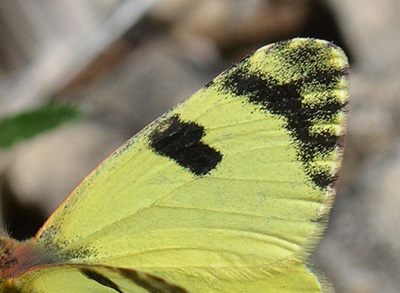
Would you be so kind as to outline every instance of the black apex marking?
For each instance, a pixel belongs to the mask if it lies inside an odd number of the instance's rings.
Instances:
[[[270,113],[285,117],[287,122],[285,126],[298,145],[297,150],[298,155],[303,164],[306,173],[319,188],[325,188],[332,182],[333,178],[329,170],[313,170],[310,164],[317,154],[326,154],[333,150],[338,143],[339,137],[328,132],[313,133],[311,130],[313,120],[329,120],[346,106],[342,104],[333,96],[326,98],[327,102],[316,107],[302,103],[303,98],[301,94],[302,85],[312,82],[324,86],[329,90],[336,88],[341,77],[346,74],[346,71],[337,69],[323,70],[316,67],[317,71],[312,75],[303,74],[303,78],[285,83],[279,82],[270,76],[265,76],[261,77],[247,69],[245,63],[240,63],[242,66],[233,67],[224,80],[224,86],[235,95],[248,97],[249,102],[259,105]],[[294,58],[293,64],[301,69],[299,65],[306,61],[307,56],[320,55],[310,47],[300,47],[296,53],[286,57],[289,59]],[[288,44],[288,42],[282,42],[274,45],[278,51]]]
[[[193,122],[185,122],[180,120],[178,115],[174,115],[163,122],[153,133],[150,137],[150,147],[159,154],[170,158],[177,162],[181,166],[188,169],[197,176],[205,175],[215,168],[222,159],[222,154],[210,146],[200,141],[205,134],[205,128]]]
[[[88,278],[100,284],[100,285],[108,287],[114,289],[116,292],[123,293],[123,291],[121,291],[117,285],[108,278],[92,270],[83,268],[79,271],[83,274]]]

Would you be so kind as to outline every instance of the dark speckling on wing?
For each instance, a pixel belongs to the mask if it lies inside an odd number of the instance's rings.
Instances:
[[[326,188],[334,180],[330,170],[310,166],[315,157],[331,153],[339,143],[340,137],[327,131],[316,132],[312,130],[317,120],[327,122],[332,121],[338,113],[344,109],[346,105],[342,104],[334,94],[333,90],[337,89],[342,77],[347,73],[341,69],[330,66],[320,66],[328,63],[330,55],[325,52],[319,52],[328,47],[320,48],[307,44],[284,50],[290,45],[290,41],[275,44],[272,50],[281,52],[282,64],[291,66],[298,77],[282,82],[269,75],[262,75],[258,72],[252,72],[244,63],[253,56],[251,55],[230,70],[223,80],[224,88],[235,95],[245,97],[249,102],[259,105],[265,110],[274,115],[283,116],[286,120],[285,126],[292,136],[299,158],[302,162],[306,173],[315,185],[322,189]],[[303,102],[305,89],[305,85],[312,83],[324,89],[325,99],[315,99],[314,103],[308,104]],[[266,50],[266,54],[272,54],[270,50]]]

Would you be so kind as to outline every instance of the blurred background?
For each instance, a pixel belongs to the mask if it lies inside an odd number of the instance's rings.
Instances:
[[[7,125],[15,137],[0,150],[0,186],[1,226],[14,237],[22,239],[33,236],[42,223],[79,181],[112,151],[148,123],[202,86],[230,65],[264,44],[299,36],[323,38],[334,42],[345,50],[351,61],[351,99],[347,142],[339,189],[326,233],[311,261],[332,280],[337,292],[400,292],[400,241],[399,237],[400,207],[400,53],[400,2],[396,0],[249,0],[245,1],[225,0],[59,0],[1,0],[0,5],[0,125]],[[30,128],[42,113],[40,125],[48,123],[53,118],[65,117],[54,110],[40,110],[49,105],[53,107],[69,107],[65,118],[28,136],[15,130],[19,123],[10,128],[8,122],[28,117],[24,129]],[[0,127],[0,141],[8,133]]]

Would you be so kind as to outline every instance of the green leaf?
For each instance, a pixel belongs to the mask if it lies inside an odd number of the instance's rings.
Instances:
[[[80,116],[81,112],[75,107],[68,105],[47,105],[36,109],[20,113],[14,116],[2,119],[0,119],[0,149],[4,149],[9,147],[20,141],[28,139],[46,131],[53,129],[67,121],[74,119]]]

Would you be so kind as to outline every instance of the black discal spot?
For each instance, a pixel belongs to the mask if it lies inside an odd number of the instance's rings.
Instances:
[[[123,293],[123,291],[121,291],[117,285],[108,278],[92,270],[82,268],[80,271],[83,274],[88,278],[98,283],[103,286],[108,287],[115,290],[116,292]]]
[[[313,170],[310,164],[317,154],[326,154],[333,150],[337,144],[339,137],[328,132],[320,132],[316,133],[312,132],[313,121],[318,120],[322,120],[327,121],[343,109],[344,105],[342,104],[333,97],[326,96],[326,103],[316,106],[302,103],[301,89],[303,85],[312,82],[324,87],[330,96],[329,90],[336,88],[340,79],[345,73],[341,70],[332,68],[328,69],[321,69],[315,66],[313,74],[304,73],[303,78],[285,83],[280,82],[269,76],[260,77],[255,73],[250,72],[243,63],[242,66],[234,67],[224,80],[224,87],[234,94],[240,96],[246,96],[250,102],[259,105],[270,113],[281,116],[286,118],[286,129],[289,130],[296,143],[298,144],[297,151],[299,158],[303,163],[305,171],[314,183],[321,188],[326,188],[332,181],[332,177],[329,173],[329,170]],[[290,50],[290,56],[284,56],[288,63],[295,62],[299,69],[302,62],[308,62],[307,69],[310,63],[310,55],[318,54],[314,48],[305,46],[294,50]],[[289,43],[282,42],[272,49],[279,51]]]
[[[193,122],[182,122],[176,114],[163,122],[153,133],[150,137],[150,146],[154,151],[163,156],[171,158],[181,166],[188,169],[197,176],[205,175],[215,168],[222,159],[222,154],[210,146],[200,141],[205,134],[205,131],[203,127]]]
[[[136,285],[141,287],[149,292],[154,293],[183,293],[188,292],[182,288],[167,282],[163,279],[149,274],[141,274],[134,270],[130,270],[120,269],[120,272],[123,277],[128,279],[135,283]]]

